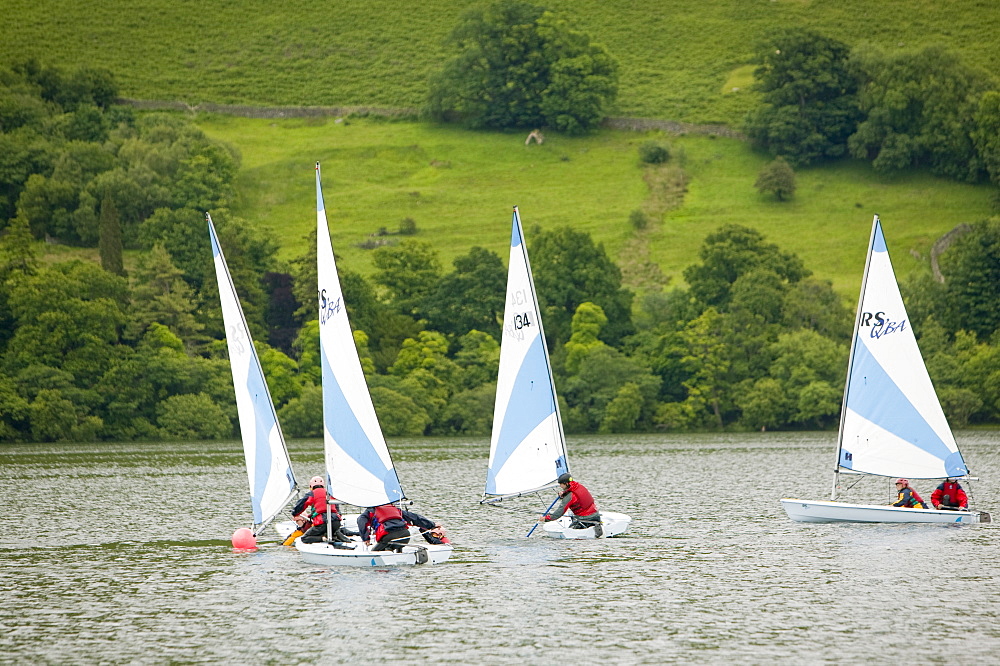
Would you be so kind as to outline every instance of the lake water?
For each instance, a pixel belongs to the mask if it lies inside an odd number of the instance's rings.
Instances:
[[[229,536],[251,520],[241,448],[238,442],[0,446],[0,659],[4,663],[356,663],[362,659],[411,663],[827,663],[997,663],[1000,646],[1000,525],[813,525],[792,523],[777,502],[782,496],[828,499],[835,433],[762,434],[571,437],[569,446],[574,475],[591,489],[601,508],[631,514],[633,525],[624,538],[575,542],[525,535],[553,495],[520,498],[497,508],[480,506],[488,440],[390,440],[402,484],[417,511],[444,522],[457,548],[443,565],[388,569],[330,569],[303,563],[296,551],[269,540],[254,552],[233,551]],[[963,432],[957,437],[973,472],[983,478],[972,487],[977,505],[1000,518],[1000,433]],[[323,470],[320,441],[290,442],[295,473],[302,481]],[[879,503],[890,501],[891,487],[883,479],[866,491]],[[915,487],[927,498],[934,486],[918,482]]]

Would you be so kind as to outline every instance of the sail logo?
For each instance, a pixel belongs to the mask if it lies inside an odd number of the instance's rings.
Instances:
[[[319,291],[319,316],[321,324],[325,324],[328,320],[342,310],[342,298],[338,296],[335,301],[327,298],[326,290],[324,289]]]
[[[895,321],[889,320],[884,312],[863,312],[861,317],[860,326],[870,328],[870,337],[877,339],[890,334],[907,330],[907,320]]]
[[[246,337],[243,330],[239,326],[233,325],[230,328],[228,337],[232,351],[239,355],[243,355],[247,350],[245,345]]]

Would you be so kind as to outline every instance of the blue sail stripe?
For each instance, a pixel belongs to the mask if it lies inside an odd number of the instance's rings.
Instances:
[[[376,451],[374,446],[358,420],[334,374],[325,350],[321,352],[322,362],[322,371],[324,414],[327,430],[331,432],[341,449],[364,469],[383,482],[386,494],[390,501],[396,501],[404,497],[394,468],[386,466]]]
[[[944,462],[953,454],[919,411],[909,400],[865,345],[859,339],[856,343],[853,371],[849,387],[847,407],[862,417]]]
[[[252,500],[254,522],[259,524],[263,520],[262,507],[263,496],[268,484],[272,462],[269,435],[276,426],[276,419],[273,413],[268,393],[265,386],[263,376],[259,373],[256,352],[252,351],[251,364],[247,379],[247,388],[254,404],[255,428],[254,486]]]
[[[519,226],[515,221],[512,225],[511,248],[517,247],[521,244],[522,240],[520,234]]]
[[[496,473],[503,468],[506,462],[525,438],[541,423],[556,412],[550,384],[542,338],[536,335],[529,348],[518,371],[504,417],[493,458],[493,466],[488,469],[487,493],[495,493],[495,481]]]
[[[236,306],[249,350],[249,357],[246,361],[245,388],[251,402],[254,424],[254,440],[249,445],[253,447],[253,469],[247,469],[251,480],[251,505],[254,523],[259,524],[274,514],[264,515],[263,503],[271,481],[275,460],[270,439],[272,433],[278,430],[277,419],[257,353],[245,325],[238,299],[234,289],[229,294],[236,299]],[[207,215],[211,247],[217,270],[217,278],[220,283],[220,292],[224,291],[222,285],[224,276],[232,290],[231,281],[215,228]],[[295,479],[286,456],[283,473],[289,495],[295,489]],[[234,382],[238,373],[233,365]],[[230,364],[237,362],[235,358],[230,358]],[[220,293],[224,302],[226,294]]]
[[[878,253],[883,253],[887,252],[887,247],[880,223],[876,223],[876,229],[872,243],[872,251]]]

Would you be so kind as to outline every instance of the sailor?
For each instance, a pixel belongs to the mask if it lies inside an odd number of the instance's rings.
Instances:
[[[942,510],[968,510],[968,499],[964,490],[958,483],[956,478],[949,477],[934,490],[931,497],[931,502],[935,509]]]
[[[563,516],[567,509],[572,511],[573,515],[570,527],[574,529],[585,529],[589,527],[594,527],[596,537],[601,537],[603,533],[600,514],[590,492],[581,484],[573,479],[569,473],[564,473],[557,478],[560,486],[560,497],[549,513],[539,519],[539,522],[547,522],[557,520]]]
[[[891,505],[897,507],[925,509],[926,507],[916,491],[909,487],[909,480],[901,478],[894,483],[898,494],[897,501]]]
[[[369,507],[358,517],[358,527],[362,537],[366,544],[370,543],[371,535],[375,536],[376,545],[372,550],[382,550],[391,549],[399,552],[404,544],[408,543],[410,535],[409,528],[412,525],[417,527],[426,541],[431,544],[446,544],[450,543],[441,523],[433,521],[415,512],[400,509],[390,503],[376,507]]]
[[[402,511],[392,503],[373,507],[369,507],[358,516],[358,528],[364,543],[370,545],[373,534],[376,543],[372,551],[392,550],[396,552],[401,552],[403,545],[409,543],[409,530]]]
[[[331,542],[350,542],[349,538],[341,532],[341,517],[336,504],[329,504],[330,524],[328,529],[327,522],[328,505],[324,478],[315,475],[310,481],[311,493],[304,502],[300,512],[295,518],[306,517],[310,526],[306,529],[301,538],[303,543],[316,543],[326,540],[327,531],[332,535]]]

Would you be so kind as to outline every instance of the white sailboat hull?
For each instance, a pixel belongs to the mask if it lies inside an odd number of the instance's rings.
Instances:
[[[870,523],[947,523],[970,524],[990,521],[988,513],[895,507],[888,505],[866,505],[827,501],[817,501],[787,498],[779,500],[791,520],[802,522],[826,523],[841,522]]]
[[[275,531],[284,542],[297,528],[297,524],[293,521],[281,521],[273,524]],[[357,520],[360,514],[347,514],[342,517],[342,524],[347,530],[357,531]]]
[[[567,539],[592,539],[597,538],[593,526],[585,529],[574,529],[570,527],[572,516],[564,516],[560,519],[542,524],[544,534],[549,537]],[[625,533],[632,522],[630,516],[625,514],[610,512],[601,512],[603,537],[612,537]]]
[[[337,548],[326,542],[308,544],[302,543],[300,539],[296,539],[295,546],[302,556],[303,561],[323,566],[379,567],[424,564],[438,564],[448,560],[453,550],[453,546],[449,544],[436,545],[432,544],[410,545],[404,546],[401,554],[390,551],[374,551],[361,542],[355,542],[353,549]]]

